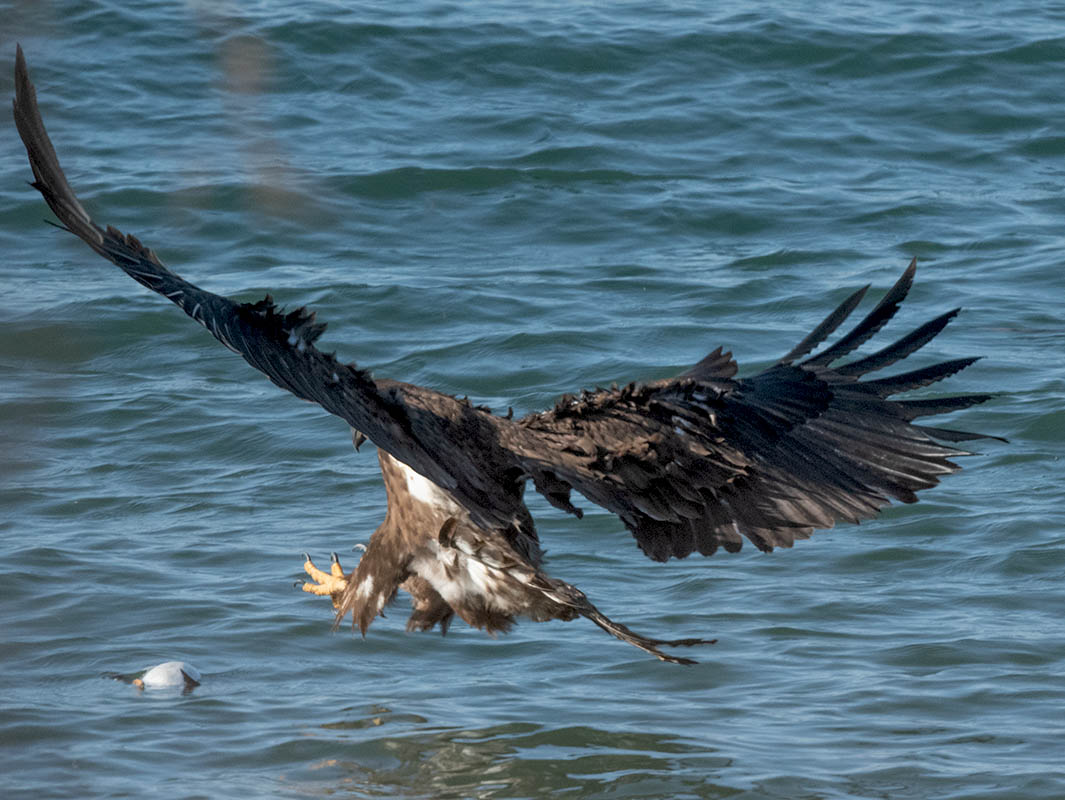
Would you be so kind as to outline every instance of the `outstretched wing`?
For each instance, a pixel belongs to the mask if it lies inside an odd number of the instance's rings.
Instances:
[[[989,395],[894,401],[891,395],[935,382],[970,364],[973,359],[958,360],[878,380],[861,381],[862,376],[908,356],[936,335],[957,312],[947,313],[871,356],[832,368],[832,364],[866,341],[892,317],[912,282],[914,266],[857,327],[820,353],[795,364],[829,337],[859,303],[866,290],[855,293],[775,366],[754,377],[736,380],[736,363],[719,348],[676,379],[565,398],[553,410],[512,423],[432,390],[379,379],[314,347],[325,327],[303,308],[285,315],[268,297],[256,304],[241,303],[200,289],[174,273],[134,237],[96,224],[83,208],[65,178],[43,124],[20,47],[16,59],[14,116],[35,176],[34,183],[64,227],[145,286],[167,297],[280,387],[319,404],[448,492],[467,508],[476,523],[501,530],[515,524],[525,476],[556,506],[579,514],[569,500],[572,488],[621,517],[646,553],[656,560],[741,547],[741,533],[763,550],[789,545],[817,529],[870,517],[893,498],[906,502],[958,467],[948,459],[965,452],[941,443],[963,441],[978,435],[911,424],[920,416],[955,410],[988,399]]]
[[[277,384],[301,398],[316,402],[441,487],[452,491],[491,521],[508,518],[513,509],[509,498],[497,499],[485,484],[491,481],[474,470],[461,474],[471,456],[456,448],[432,448],[450,426],[475,424],[482,414],[446,395],[393,381],[375,381],[368,373],[318,350],[314,344],[326,327],[303,307],[286,314],[268,297],[254,304],[243,303],[203,290],[167,269],[153,252],[134,237],[95,223],[80,203],[64,175],[42,120],[21,47],[16,54],[14,118],[34,173],[33,187],[39,190],[66,230],[78,236],[100,255],[115,263],[136,281],[170,299],[217,338]]]
[[[893,401],[892,395],[931,384],[955,373],[977,359],[959,359],[876,380],[861,378],[905,358],[936,336],[959,311],[945,313],[870,356],[837,366],[832,365],[876,334],[894,315],[914,280],[915,260],[895,285],[858,325],[824,350],[796,363],[826,340],[860,303],[868,287],[855,292],[777,364],[751,378],[735,379],[736,363],[719,348],[676,379],[563,398],[552,411],[528,416],[519,422],[530,437],[513,445],[539,489],[556,506],[578,514],[569,499],[570,488],[619,515],[647,555],[656,560],[741,549],[743,535],[764,552],[809,536],[816,529],[870,518],[891,501],[916,502],[916,492],[936,484],[941,476],[959,469],[950,459],[967,453],[944,443],[977,438],[981,435],[912,424],[919,417],[961,409],[989,399],[990,394]]]

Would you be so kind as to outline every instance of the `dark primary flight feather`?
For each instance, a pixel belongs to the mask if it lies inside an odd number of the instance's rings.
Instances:
[[[909,356],[939,333],[958,311],[948,312],[869,356],[836,366],[836,362],[869,340],[894,316],[913,282],[915,263],[851,331],[817,351],[861,303],[868,286],[851,295],[779,362],[753,377],[736,378],[736,362],[719,348],[677,378],[566,396],[551,410],[511,421],[434,390],[374,377],[315,348],[325,327],[303,308],[285,314],[268,298],[245,304],[200,289],[174,273],[134,237],[95,223],[79,202],[64,176],[44,127],[20,48],[17,53],[14,116],[34,172],[34,183],[64,227],[141,284],[165,296],[279,386],[338,415],[381,448],[452,495],[478,525],[507,532],[520,514],[522,487],[528,478],[555,506],[579,514],[571,499],[572,489],[619,516],[648,556],[657,560],[740,549],[743,536],[763,550],[790,545],[817,529],[868,518],[892,500],[915,502],[916,494],[958,468],[950,459],[966,453],[945,443],[977,438],[979,434],[911,424],[918,417],[961,409],[988,399],[988,394],[899,401],[892,396],[945,379],[975,359],[958,359],[884,378],[863,381],[864,376]]]

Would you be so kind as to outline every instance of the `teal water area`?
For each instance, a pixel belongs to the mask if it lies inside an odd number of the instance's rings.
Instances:
[[[592,507],[577,521],[529,495],[553,574],[580,586],[603,611],[652,636],[717,636],[697,667],[665,666],[583,622],[527,624],[496,640],[458,623],[448,635],[406,633],[403,600],[366,637],[331,631],[329,603],[296,590],[304,549],[324,562],[333,549],[350,565],[385,511],[373,447],[353,453],[345,424],[275,388],[178,311],[51,226],[11,121],[0,124],[0,787],[3,797],[796,798],[1060,798],[1065,795],[1065,535],[1063,531],[1065,222],[1065,6],[1012,0],[939,10],[913,3],[402,4],[79,1],[6,4],[0,32],[0,94],[11,96],[15,41],[22,42],[60,160],[96,219],[136,234],[176,271],[218,293],[312,307],[330,325],[322,344],[380,375],[424,384],[520,414],[550,406],[565,391],[675,374],[723,344],[749,373],[785,353],[852,289],[869,282],[878,296],[916,255],[919,281],[889,334],[899,334],[954,306],[966,309],[912,364],[978,354],[985,358],[948,382],[949,391],[1000,392],[998,399],[940,422],[1009,437],[1010,445],[979,441],[964,470],[910,505],[778,551],[650,563],[617,519]],[[175,659],[195,664],[204,680],[191,694],[143,692],[100,676]]]

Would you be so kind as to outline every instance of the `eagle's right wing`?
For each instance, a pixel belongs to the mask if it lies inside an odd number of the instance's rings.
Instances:
[[[905,358],[935,337],[958,312],[947,312],[877,352],[841,365],[833,365],[873,336],[894,315],[913,282],[915,261],[860,324],[823,350],[795,364],[829,337],[863,299],[865,288],[851,295],[775,366],[751,377],[735,379],[736,363],[720,347],[678,378],[564,398],[551,410],[519,421],[529,436],[512,444],[539,491],[558,507],[579,514],[568,497],[572,488],[620,517],[647,555],[656,560],[740,549],[744,536],[762,550],[789,545],[819,529],[872,517],[891,501],[916,502],[916,492],[937,484],[940,477],[959,469],[950,459],[967,453],[949,444],[981,435],[913,424],[915,418],[964,408],[989,399],[986,394],[920,399],[892,399],[895,394],[932,384],[970,365],[975,358],[958,359],[875,380],[860,379]]]

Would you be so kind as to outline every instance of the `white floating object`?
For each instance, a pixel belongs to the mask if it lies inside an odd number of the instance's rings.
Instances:
[[[186,689],[191,689],[200,685],[202,679],[199,671],[189,663],[178,661],[169,661],[147,669],[142,676],[134,679],[132,683],[141,688],[165,688],[182,687]]]

